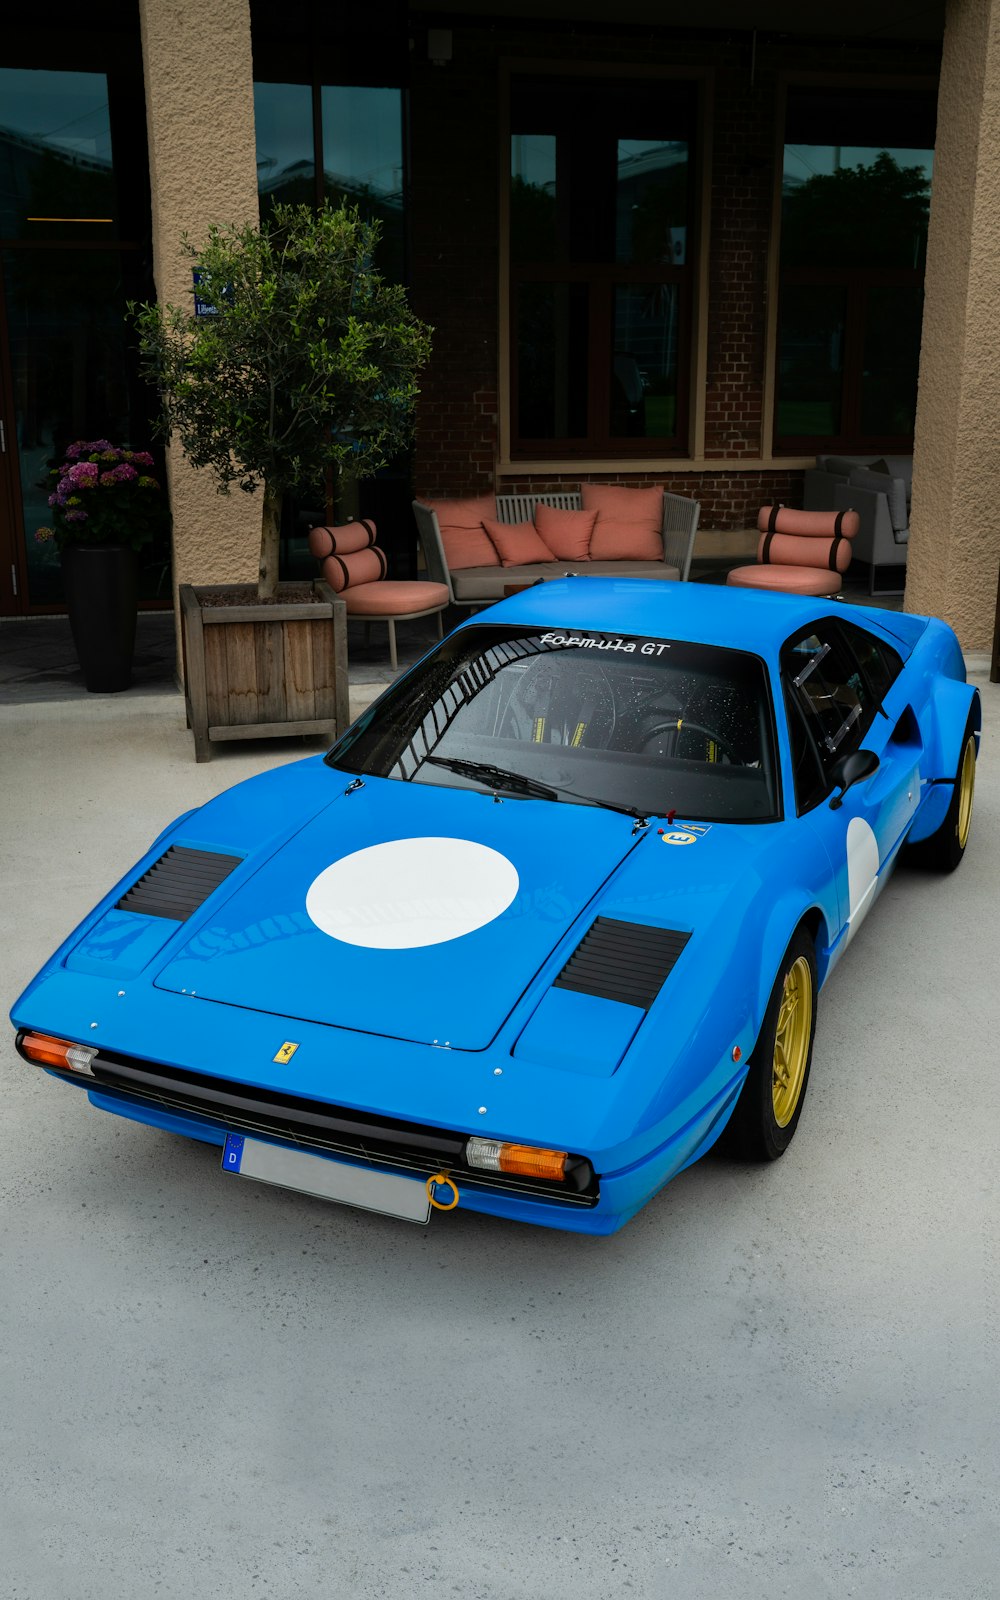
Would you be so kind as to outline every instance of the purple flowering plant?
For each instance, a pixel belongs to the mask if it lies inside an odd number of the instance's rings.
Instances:
[[[92,441],[77,441],[68,447],[61,465],[50,470],[43,486],[51,490],[47,501],[53,513],[51,527],[38,527],[34,537],[39,544],[53,539],[60,550],[67,544],[126,544],[137,550],[150,543],[167,518],[160,482],[147,471],[155,464],[150,453],[116,446],[104,438]]]

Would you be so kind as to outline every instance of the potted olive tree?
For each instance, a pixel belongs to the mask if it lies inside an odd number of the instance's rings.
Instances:
[[[277,206],[262,225],[212,227],[203,243],[181,242],[194,268],[198,299],[191,310],[155,305],[133,307],[143,369],[161,393],[161,432],[178,439],[193,466],[210,469],[222,494],[236,489],[261,499],[259,575],[256,586],[180,586],[188,707],[199,760],[208,757],[210,739],[302,732],[336,732],[347,710],[343,603],[318,581],[308,590],[278,583],[282,496],[295,489],[329,500],[328,484],[372,476],[409,441],[419,370],[430,355],[430,329],[409,310],[404,289],[386,282],[372,263],[379,229],[352,208]],[[307,639],[290,633],[298,622],[311,631]]]

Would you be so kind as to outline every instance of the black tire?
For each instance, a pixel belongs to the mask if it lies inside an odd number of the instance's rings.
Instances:
[[[951,800],[944,820],[938,829],[926,839],[910,847],[910,857],[915,864],[940,872],[953,872],[964,856],[971,825],[977,753],[974,720],[970,709],[963,736],[954,780]]]
[[[774,982],[757,1042],[753,1050],[744,1086],[723,1136],[723,1149],[741,1159],[761,1162],[778,1160],[790,1144],[801,1116],[811,1065],[816,1020],[817,972],[813,941],[804,927],[799,927],[790,942]],[[799,994],[797,1005],[809,1006],[809,1016],[798,1024],[803,1057],[795,1062],[796,1087],[787,1083],[787,1075],[782,1078],[778,1052],[778,1036],[787,979]],[[787,1046],[788,1018],[783,1026]]]

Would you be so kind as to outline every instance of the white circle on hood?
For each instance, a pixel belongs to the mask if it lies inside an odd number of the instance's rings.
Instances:
[[[410,949],[437,944],[467,935],[497,918],[513,901],[519,889],[519,876],[512,862],[496,850],[470,840],[448,837],[418,837],[387,842],[361,849],[335,862],[316,877],[306,895],[306,912],[315,925],[331,938],[357,946],[378,949]]]

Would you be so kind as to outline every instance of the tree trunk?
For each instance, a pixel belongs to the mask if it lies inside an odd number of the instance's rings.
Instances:
[[[281,496],[273,494],[265,482],[263,494],[261,544],[259,570],[258,596],[262,601],[274,596],[278,582],[280,545]]]

